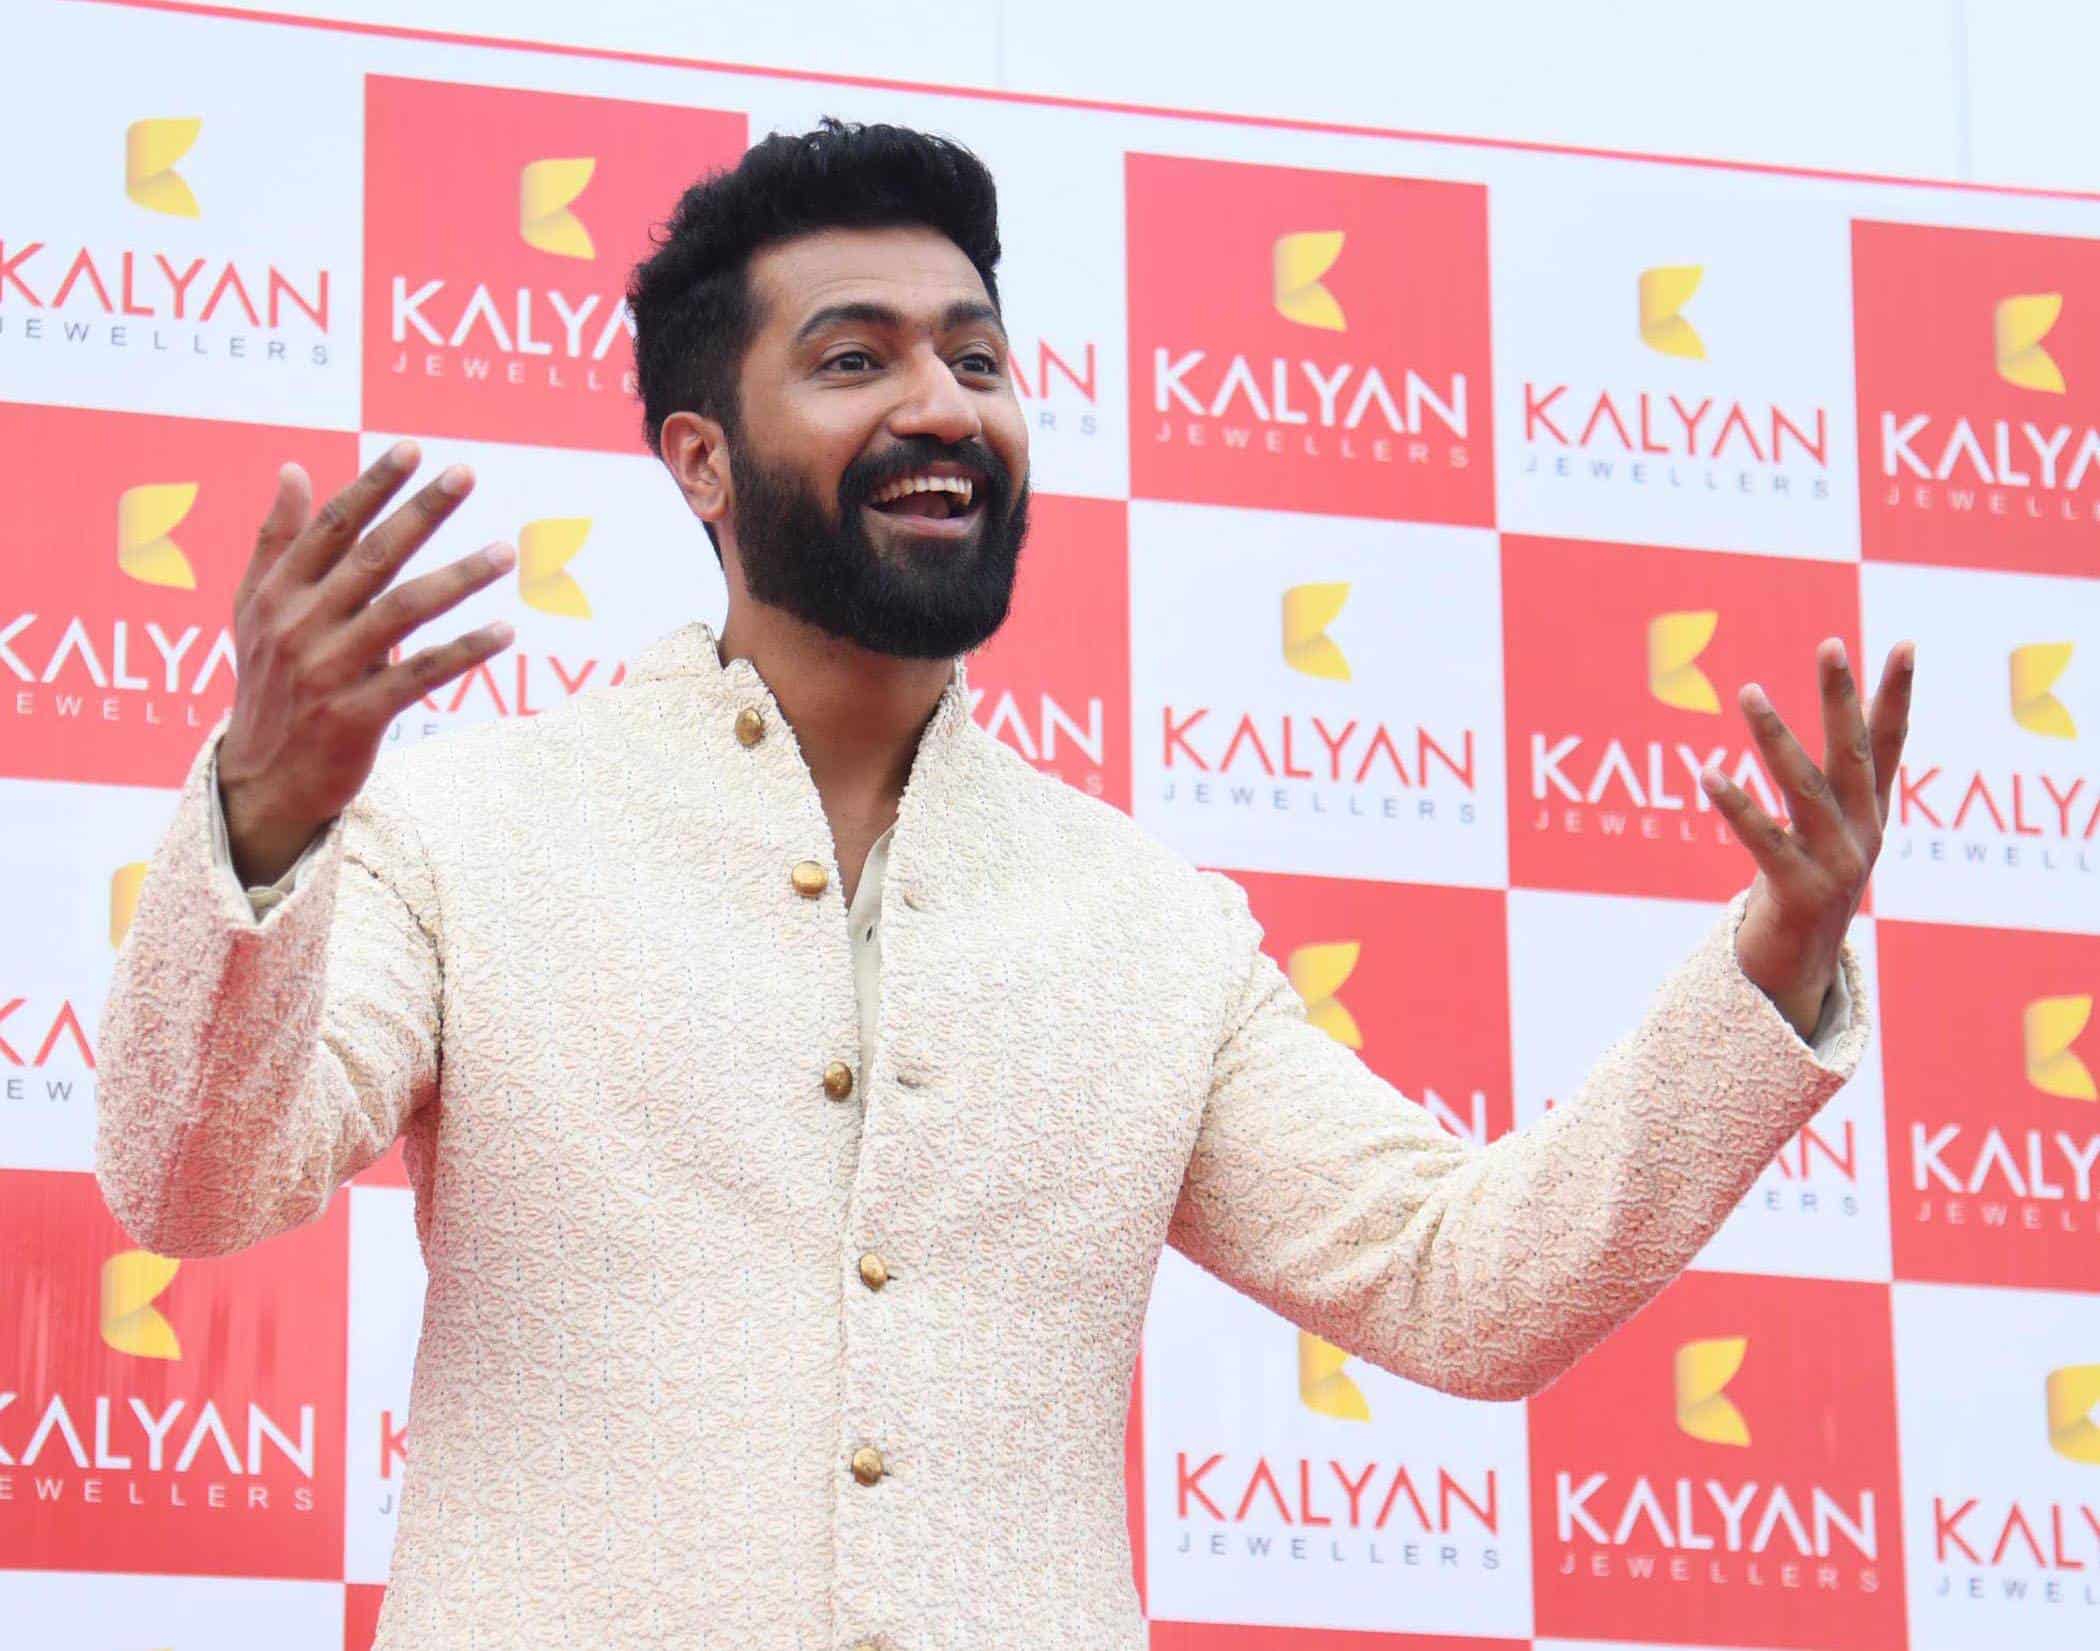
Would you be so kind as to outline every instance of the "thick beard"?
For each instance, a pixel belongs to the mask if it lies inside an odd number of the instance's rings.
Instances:
[[[836,517],[824,511],[812,486],[792,471],[765,466],[741,446],[732,445],[731,472],[735,496],[734,532],[746,587],[754,600],[783,610],[829,634],[877,653],[910,658],[951,658],[972,650],[995,633],[1008,616],[1020,552],[1027,531],[1028,493],[1025,483],[1015,496],[1005,469],[978,446],[965,461],[975,472],[982,497],[980,525],[971,541],[880,550],[866,531],[861,505],[884,482],[958,451],[934,442],[913,442],[885,452],[879,465],[860,460],[842,476]]]

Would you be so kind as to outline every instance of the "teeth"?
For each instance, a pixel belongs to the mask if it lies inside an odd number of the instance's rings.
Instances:
[[[890,502],[917,492],[942,491],[956,495],[965,507],[970,503],[974,490],[973,482],[969,478],[921,475],[903,478],[885,487],[872,496],[872,502],[877,504]]]

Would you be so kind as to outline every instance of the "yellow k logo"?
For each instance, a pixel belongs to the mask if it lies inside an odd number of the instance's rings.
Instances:
[[[129,199],[142,208],[167,215],[194,218],[202,214],[188,183],[173,169],[195,143],[203,124],[199,118],[161,118],[136,121],[126,129],[125,192]]]
[[[591,618],[591,609],[583,589],[565,568],[582,547],[592,525],[591,518],[548,518],[530,522],[520,531],[518,573],[521,599],[535,610],[558,617]]]
[[[109,936],[112,949],[120,945],[132,922],[148,862],[136,861],[119,867],[112,876],[110,886]]]
[[[142,583],[184,590],[197,589],[195,574],[184,552],[171,536],[193,508],[199,489],[194,483],[140,485],[123,491],[118,500],[118,556],[121,572]]]
[[[2036,734],[2065,739],[2077,739],[2077,727],[2070,713],[2052,690],[2073,655],[2074,644],[2067,642],[2029,644],[2013,648],[2009,657],[2010,701],[2012,716],[2018,725]]]
[[[2056,1453],[2072,1461],[2100,1466],[2100,1423],[2094,1419],[2095,1408],[2100,1405],[2100,1363],[2063,1367],[2049,1372],[2045,1379],[2045,1402],[2049,1443]]]
[[[1282,640],[1284,661],[1293,669],[1313,677],[1342,681],[1352,680],[1349,664],[1341,649],[1326,634],[1326,627],[1338,616],[1348,600],[1351,587],[1347,582],[1303,584],[1285,589],[1282,600]]]
[[[2025,1073],[2030,1084],[2043,1093],[2062,1098],[2089,1101],[2100,1100],[2091,1071],[2072,1047],[2090,1020],[2094,1000],[2088,993],[2035,999],[2027,1004],[2023,1012],[2023,1048]]]
[[[133,1356],[177,1360],[182,1356],[174,1329],[152,1304],[176,1276],[180,1262],[135,1248],[115,1254],[104,1262],[101,1274],[101,1337],[112,1350]]]
[[[1747,1337],[1726,1337],[1687,1342],[1676,1350],[1674,1365],[1676,1424],[1688,1436],[1712,1443],[1746,1447],[1751,1443],[1748,1425],[1736,1405],[1725,1396],[1725,1389],[1739,1371],[1747,1351]]]
[[[1356,967],[1362,950],[1358,941],[1307,944],[1292,950],[1284,971],[1307,1008],[1309,1021],[1348,1048],[1362,1050],[1362,1032],[1337,995]]]
[[[589,184],[595,169],[595,158],[542,159],[523,166],[520,176],[520,235],[527,244],[550,254],[584,260],[595,259],[595,247],[586,226],[569,208]]]
[[[1641,271],[1638,280],[1638,326],[1640,339],[1653,350],[1666,355],[1703,360],[1707,355],[1699,334],[1679,312],[1700,286],[1704,266],[1661,266]]]
[[[1338,260],[1345,240],[1344,232],[1338,231],[1295,232],[1278,237],[1273,246],[1273,304],[1280,316],[1299,325],[1344,332],[1347,325],[1341,306],[1321,280]]]
[[[1370,1421],[1370,1409],[1358,1385],[1342,1371],[1349,1354],[1303,1329],[1298,1334],[1299,1387],[1301,1402],[1310,1410],[1339,1420]]]
[[[2059,366],[2043,347],[2043,341],[2059,319],[2063,302],[2062,293],[2013,295],[1998,302],[1994,312],[1994,345],[1996,370],[2002,379],[2016,386],[2049,393],[2064,394],[2067,386]]]
[[[1717,610],[1660,613],[1650,621],[1647,634],[1648,688],[1655,699],[1676,709],[1719,715],[1720,703],[1712,682],[1696,663],[1716,631],[1718,620]]]

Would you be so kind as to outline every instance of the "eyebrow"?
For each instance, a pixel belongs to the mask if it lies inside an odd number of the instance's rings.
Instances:
[[[900,331],[908,324],[904,315],[893,307],[868,301],[857,301],[824,306],[808,317],[796,332],[794,342],[799,343],[827,328],[843,324],[859,324]],[[952,302],[938,317],[936,331],[947,332],[976,323],[991,322],[1004,337],[1003,325],[995,308],[983,300],[965,299]]]

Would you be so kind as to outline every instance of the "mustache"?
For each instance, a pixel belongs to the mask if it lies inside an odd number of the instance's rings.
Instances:
[[[874,493],[894,481],[940,463],[955,465],[987,495],[987,503],[1000,508],[988,513],[995,518],[1003,513],[1012,491],[1012,473],[983,442],[973,439],[951,444],[924,437],[910,437],[876,453],[858,458],[842,473],[838,491],[842,509],[867,503]]]

